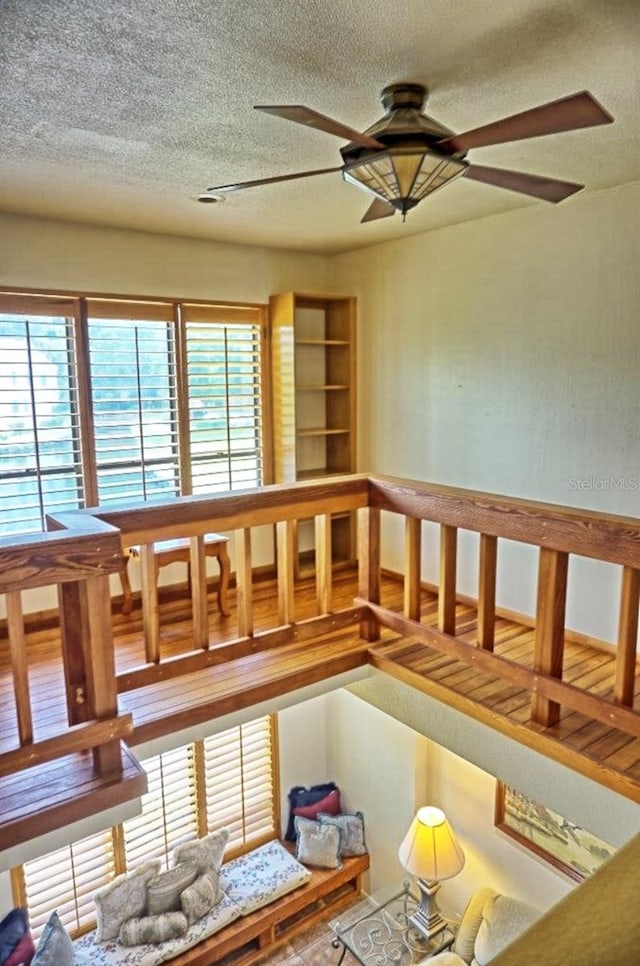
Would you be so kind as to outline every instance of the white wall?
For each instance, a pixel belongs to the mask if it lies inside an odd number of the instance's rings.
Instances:
[[[640,331],[637,320],[640,253],[640,183],[597,193],[585,193],[557,207],[541,204],[337,257],[338,286],[359,296],[359,412],[360,466],[366,470],[636,516],[640,515],[640,396],[637,376],[640,366]],[[613,641],[618,576],[601,565],[572,559],[567,625]],[[531,614],[536,555],[503,547],[499,567],[499,603]],[[461,590],[475,593],[472,566]],[[389,549],[391,562],[402,560]]]

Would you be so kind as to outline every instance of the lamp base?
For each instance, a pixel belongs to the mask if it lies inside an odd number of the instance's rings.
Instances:
[[[437,881],[430,882],[418,877],[417,881],[420,892],[420,901],[418,909],[408,918],[412,925],[428,939],[432,939],[447,927],[447,921],[442,917],[437,903],[436,894],[441,884]]]

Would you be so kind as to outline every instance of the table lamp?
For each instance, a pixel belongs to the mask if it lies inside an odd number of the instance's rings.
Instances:
[[[399,849],[399,859],[404,868],[417,878],[421,896],[419,905],[409,921],[430,940],[447,926],[438,907],[436,896],[441,880],[453,877],[461,871],[464,865],[465,857],[442,810],[432,806],[426,806],[419,809]]]

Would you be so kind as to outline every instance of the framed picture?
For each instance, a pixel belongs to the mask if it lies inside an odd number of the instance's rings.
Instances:
[[[495,826],[503,832],[575,880],[581,881],[593,873],[599,865],[614,854],[614,848],[591,833],[575,825],[545,806],[538,803],[504,783],[497,781],[495,808]]]

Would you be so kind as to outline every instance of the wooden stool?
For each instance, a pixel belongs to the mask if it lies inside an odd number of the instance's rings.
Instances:
[[[230,563],[227,545],[228,537],[215,533],[211,533],[204,536],[205,555],[217,558],[219,568],[219,578],[217,596],[220,613],[224,616],[229,616],[227,598],[230,570]],[[190,538],[178,538],[173,540],[160,541],[153,544],[155,568],[155,581],[157,586],[159,572],[161,568],[175,562],[181,562],[189,564],[189,587],[191,587],[190,564]],[[130,546],[128,550],[128,556],[125,560],[124,569],[122,614],[130,614],[132,603],[126,563],[129,558],[140,560],[140,546]]]

